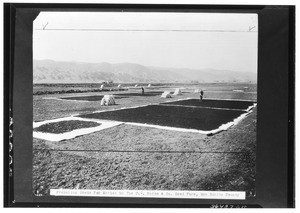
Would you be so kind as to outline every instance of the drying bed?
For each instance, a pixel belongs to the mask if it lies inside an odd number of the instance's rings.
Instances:
[[[59,141],[71,139],[80,136],[92,133],[98,131],[116,126],[122,124],[121,122],[103,121],[85,119],[71,116],[71,117],[60,118],[51,120],[47,120],[39,122],[33,122],[33,137],[45,140],[52,141]]]
[[[102,125],[96,122],[89,121],[75,120],[67,120],[65,121],[53,122],[44,124],[40,126],[33,129],[33,131],[39,132],[52,133],[58,134],[72,131],[78,129],[96,127]]]
[[[59,99],[70,100],[85,101],[101,101],[104,96],[105,95],[96,95],[92,96],[80,96],[66,97],[62,97]],[[113,98],[118,99],[125,98],[127,97],[120,97],[116,96]]]
[[[209,99],[205,99],[201,101],[199,100],[201,99],[186,99],[188,100],[183,100],[168,102],[161,103],[161,104],[168,105],[173,105],[190,106],[199,107],[218,108],[244,110],[248,109],[251,106],[256,102],[249,101],[231,100],[223,100]]]
[[[96,95],[92,96],[81,96],[63,97],[58,98],[60,99],[66,100],[83,101],[101,101],[104,96],[105,95]],[[113,94],[115,99],[119,99],[126,98],[133,96],[155,96],[160,95],[163,93],[161,92],[156,91],[154,92],[145,92],[143,95],[140,91],[140,93],[127,93]]]
[[[143,95],[142,92],[130,93],[123,93],[115,94],[113,95],[120,96],[129,96],[127,97],[132,96],[157,96],[162,94],[164,92],[160,91],[152,91],[148,92],[150,91],[145,91]]]
[[[166,105],[151,105],[134,108],[130,108],[110,111],[97,112],[83,115],[79,115],[78,117],[92,119],[106,120],[123,122],[136,123],[155,125],[162,126],[166,126],[179,128],[192,129],[206,131],[210,131],[218,128],[224,124],[232,121],[236,118],[246,112],[242,110],[227,110],[208,108],[186,107],[176,106],[170,105],[164,104]]]

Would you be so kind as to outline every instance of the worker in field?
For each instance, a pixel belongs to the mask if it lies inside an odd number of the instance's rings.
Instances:
[[[200,95],[200,101],[204,100],[203,99],[203,97],[204,93],[202,89],[201,88]]]
[[[144,95],[144,89],[145,88],[141,87],[142,91],[142,95]]]

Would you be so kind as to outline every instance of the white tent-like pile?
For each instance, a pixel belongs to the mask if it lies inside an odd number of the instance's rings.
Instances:
[[[171,98],[172,97],[170,92],[169,91],[165,91],[161,96],[161,98]]]
[[[104,89],[104,85],[102,84],[100,88],[102,91]]]
[[[196,89],[195,91],[194,89],[194,93],[200,93],[200,89]]]
[[[151,87],[151,84],[148,84],[148,87]]]
[[[122,87],[120,83],[118,86],[118,89],[121,89]]]
[[[111,105],[115,105],[116,103],[115,104],[115,99],[113,95],[104,95],[104,96],[101,101],[101,106],[108,105],[106,106]]]
[[[138,84],[136,84],[135,87],[138,87]]]
[[[182,95],[182,93],[180,89],[178,88],[176,89],[175,90],[175,91],[173,95]]]

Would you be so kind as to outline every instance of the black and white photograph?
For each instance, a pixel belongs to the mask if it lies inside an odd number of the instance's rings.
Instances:
[[[33,22],[33,149],[32,190],[35,196],[106,196],[217,199],[243,199],[256,196],[256,143],[257,113],[258,21],[257,14],[245,13],[183,13],[137,12],[41,12]]]
[[[94,3],[25,3],[3,3],[3,97],[4,201],[4,207],[58,207],[127,209],[139,211],[143,208],[173,210],[201,208],[295,208],[296,140],[295,116],[296,102],[295,36],[296,6],[290,1],[284,5],[272,5],[261,2],[237,5],[228,1],[223,4],[208,4],[187,2],[157,3],[126,2],[113,3],[98,1]]]

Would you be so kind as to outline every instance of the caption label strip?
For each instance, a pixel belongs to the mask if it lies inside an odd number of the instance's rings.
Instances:
[[[197,199],[219,199],[240,200],[245,200],[246,195],[245,192],[235,191],[178,191],[156,190],[91,190],[69,189],[50,189],[50,195],[55,196],[75,196],[98,197],[132,197],[155,198],[174,198]]]

